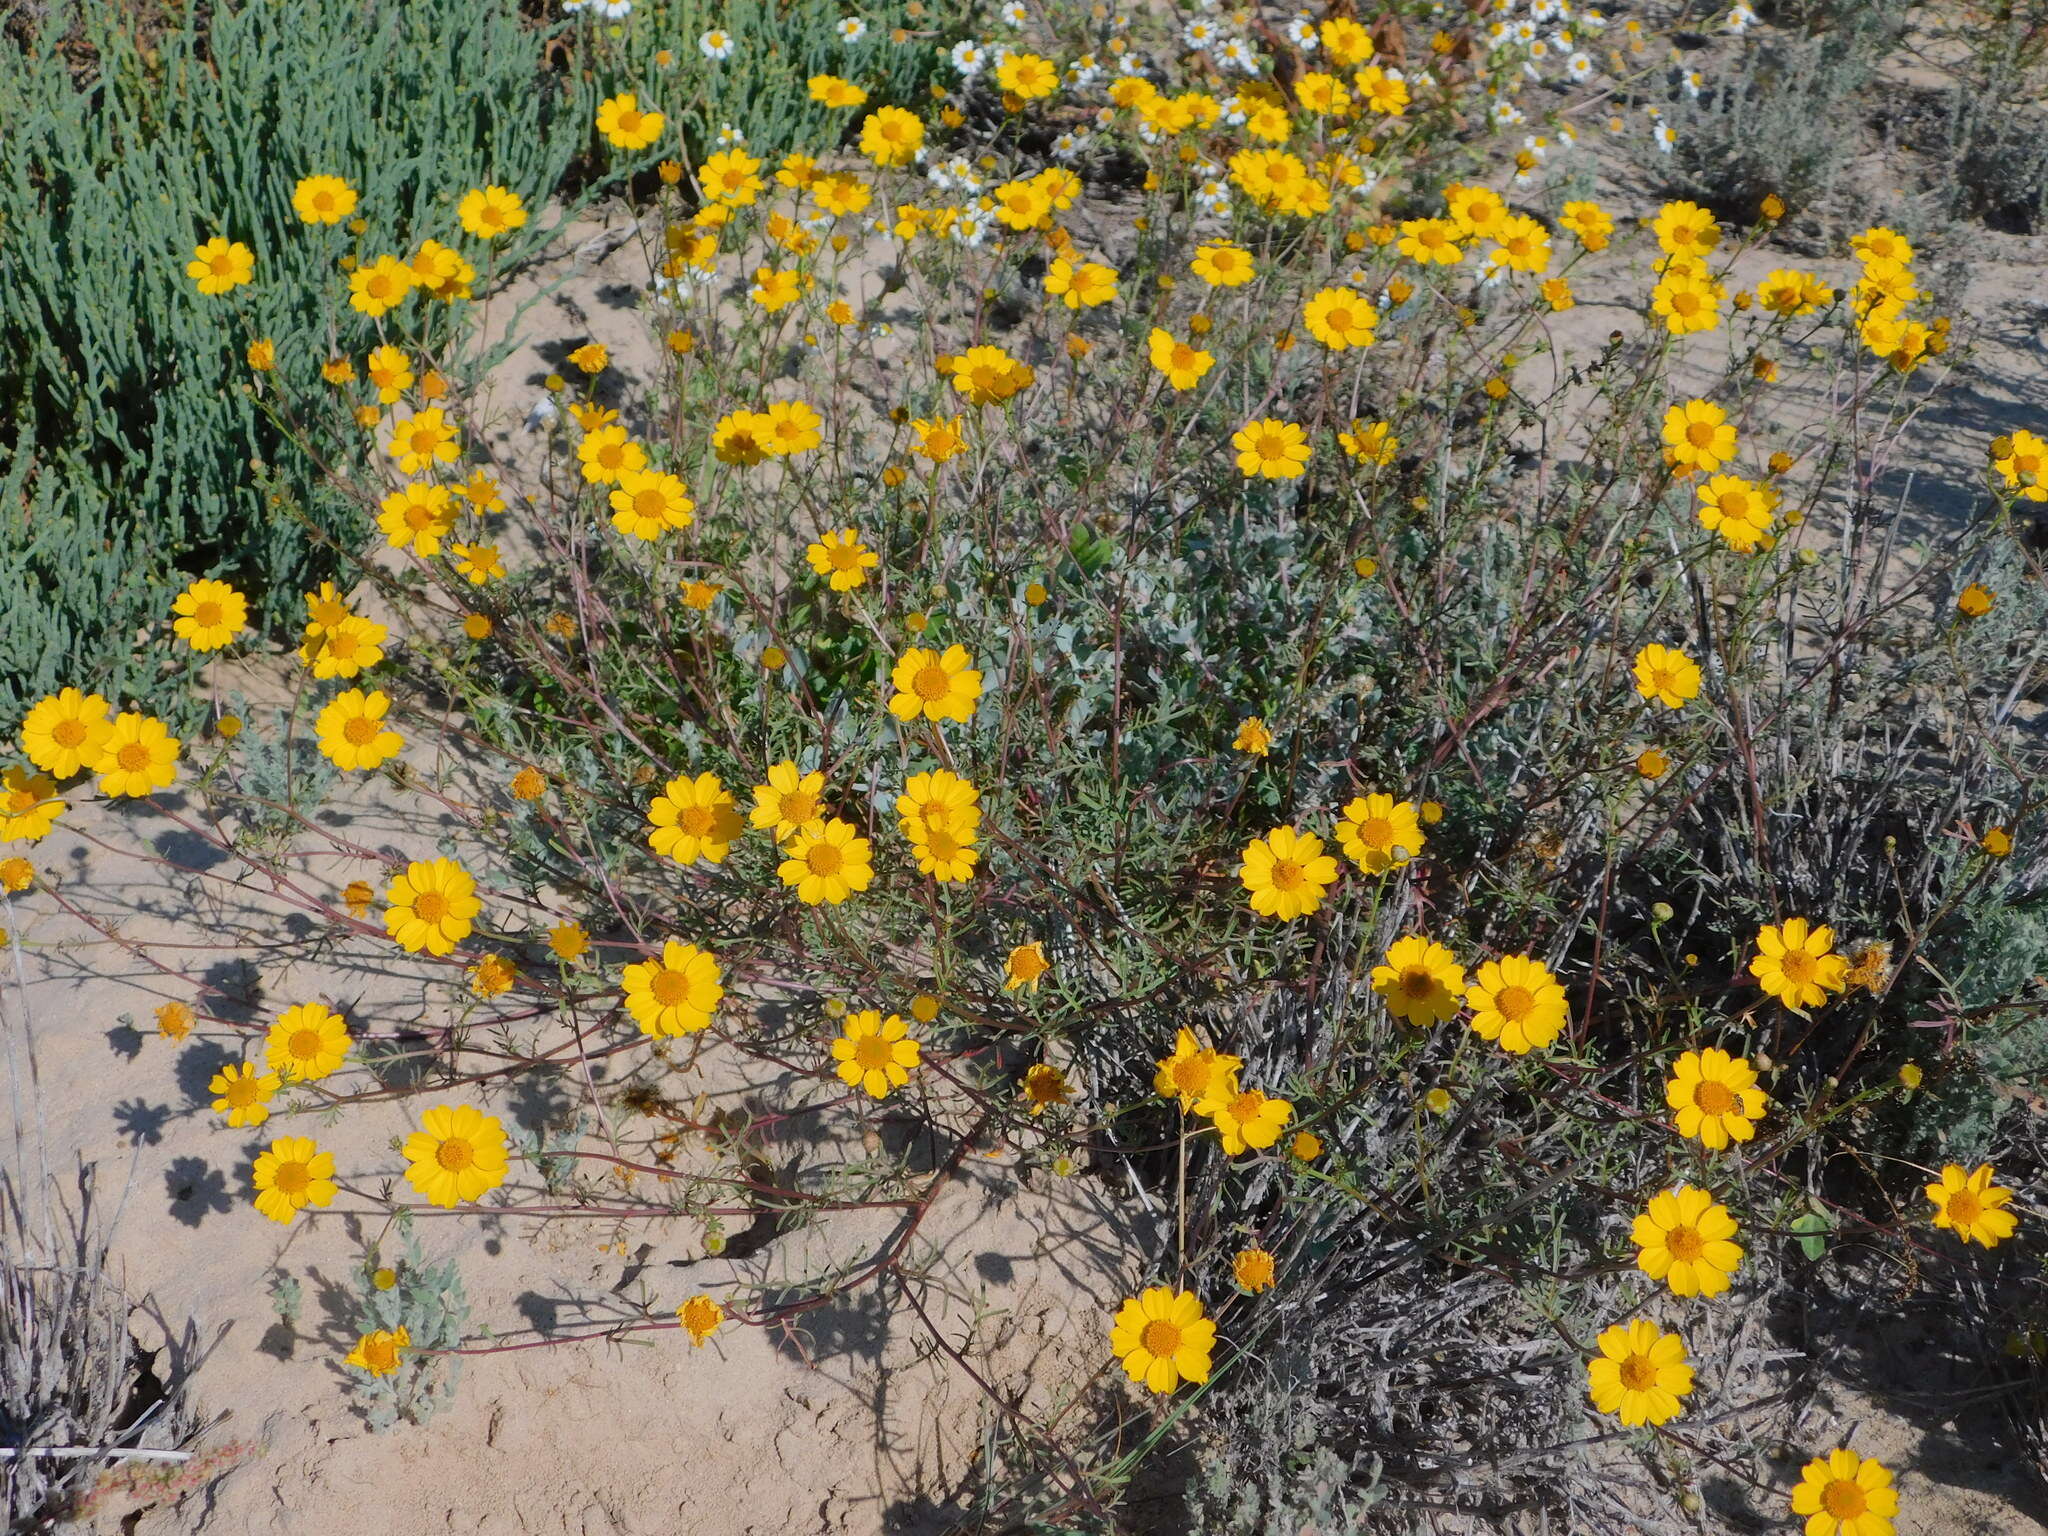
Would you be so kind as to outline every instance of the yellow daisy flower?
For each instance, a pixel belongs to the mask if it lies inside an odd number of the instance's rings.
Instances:
[[[1563,987],[1542,962],[1523,956],[1509,956],[1482,964],[1465,997],[1473,1012],[1470,1027],[1484,1039],[1496,1041],[1508,1052],[1520,1055],[1549,1045],[1562,1030],[1566,1022],[1567,1002]]]
[[[1289,922],[1316,911],[1339,873],[1335,860],[1324,854],[1321,839],[1285,826],[1247,844],[1238,873],[1241,882],[1250,895],[1250,905],[1255,913]]]
[[[652,1037],[679,1037],[708,1028],[724,995],[721,970],[713,954],[694,945],[668,939],[659,958],[625,966],[623,974],[624,1001],[629,1014],[636,1020],[642,1033]]]
[[[1598,1412],[1618,1415],[1624,1427],[1664,1423],[1681,1413],[1682,1399],[1693,1391],[1694,1380],[1682,1340],[1676,1333],[1664,1333],[1648,1321],[1639,1319],[1604,1330],[1596,1341],[1600,1354],[1588,1366],[1589,1393]]]
[[[1111,1349],[1131,1380],[1158,1394],[1172,1393],[1183,1380],[1199,1384],[1208,1380],[1216,1334],[1215,1324],[1206,1317],[1200,1300],[1194,1293],[1158,1286],[1145,1289],[1139,1297],[1125,1300],[1115,1317],[1111,1332]]]
[[[1680,1056],[1666,1085],[1666,1104],[1675,1111],[1674,1126],[1683,1137],[1700,1140],[1708,1149],[1721,1150],[1732,1141],[1745,1142],[1755,1137],[1755,1122],[1763,1116],[1768,1097],[1756,1086],[1757,1076],[1746,1058],[1732,1056],[1716,1047],[1700,1052],[1687,1051]]]
[[[1729,1288],[1730,1276],[1742,1260],[1744,1250],[1732,1240],[1738,1231],[1737,1222],[1705,1191],[1682,1185],[1653,1196],[1644,1212],[1633,1220],[1632,1239],[1638,1249],[1637,1266],[1652,1278],[1665,1281],[1676,1296],[1714,1296]]]
[[[403,1145],[407,1182],[431,1204],[445,1209],[476,1199],[503,1183],[508,1169],[507,1144],[500,1121],[470,1105],[440,1106],[427,1109],[421,1117],[422,1130],[409,1135]]]
[[[1384,963],[1374,968],[1371,979],[1373,990],[1382,998],[1391,1014],[1412,1025],[1426,1027],[1452,1018],[1463,1008],[1467,984],[1464,971],[1447,947],[1417,935],[1407,935],[1389,947]]]
[[[840,1037],[831,1042],[831,1054],[838,1064],[836,1074],[849,1085],[860,1088],[878,1100],[907,1083],[910,1072],[921,1063],[921,1046],[908,1035],[908,1024],[895,1013],[885,1017],[872,1008],[847,1015]]]
[[[2012,1236],[2017,1224],[2015,1215],[2005,1208],[2012,1199],[2012,1191],[1992,1183],[1994,1169],[1986,1163],[1967,1173],[1960,1165],[1950,1164],[1943,1167],[1939,1181],[1925,1186],[1925,1191],[1934,1208],[1934,1226],[1955,1232],[1965,1243],[1974,1241],[1987,1249]]]

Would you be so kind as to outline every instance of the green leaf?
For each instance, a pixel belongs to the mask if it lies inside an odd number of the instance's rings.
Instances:
[[[1827,1247],[1826,1237],[1832,1230],[1832,1224],[1826,1216],[1816,1212],[1808,1212],[1790,1224],[1789,1230],[1796,1236],[1800,1248],[1809,1260],[1819,1261],[1824,1255]]]

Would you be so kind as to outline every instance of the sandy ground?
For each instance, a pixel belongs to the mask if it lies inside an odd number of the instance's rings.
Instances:
[[[275,1116],[260,1130],[225,1130],[207,1107],[211,1073],[253,1047],[237,1019],[258,1030],[288,1002],[326,995],[375,1033],[407,989],[307,959],[300,918],[224,860],[181,889],[121,849],[140,837],[175,859],[204,864],[197,841],[119,807],[85,806],[38,850],[81,911],[103,915],[169,973],[125,955],[84,921],[34,898],[11,911],[28,985],[6,999],[8,1028],[29,1030],[46,1151],[53,1168],[93,1161],[102,1197],[123,1196],[114,1249],[125,1289],[218,1341],[195,1383],[211,1446],[239,1445],[226,1474],[175,1509],[151,1509],[130,1531],[728,1533],[923,1531],[937,1529],[998,1412],[940,1351],[913,1309],[871,1287],[828,1300],[781,1331],[729,1327],[699,1350],[674,1331],[469,1359],[454,1406],[425,1425],[372,1435],[349,1405],[340,1357],[354,1341],[354,1270],[377,1215],[344,1193],[331,1212],[281,1229],[251,1209],[248,1166],[272,1135],[312,1134],[362,1186],[400,1170],[393,1143],[411,1129],[419,1102]],[[1017,1400],[1042,1407],[1101,1363],[1103,1322],[1131,1239],[1090,1180],[1020,1182],[1013,1156],[974,1152],[918,1231],[916,1296],[939,1333]],[[422,1222],[428,1257],[458,1257],[474,1318],[510,1343],[668,1312],[690,1293],[785,1284],[883,1252],[899,1230],[895,1212],[849,1212],[783,1235],[744,1257],[707,1257],[697,1223],[471,1219]],[[210,1007],[181,970],[235,992],[182,1044],[156,1035],[152,1011],[167,999]],[[415,852],[432,834],[342,801],[344,835],[378,848]],[[488,1106],[529,1131],[555,1118],[546,1099],[515,1086]],[[268,1294],[279,1272],[300,1280],[305,1300],[295,1320],[282,1321]],[[317,861],[303,883],[328,895],[368,864]],[[813,1139],[799,1150],[812,1166],[863,1150],[850,1125],[843,1145]],[[178,945],[197,906],[212,936],[201,965]]]

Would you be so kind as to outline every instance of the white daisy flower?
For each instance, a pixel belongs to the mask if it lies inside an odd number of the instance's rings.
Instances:
[[[1497,101],[1490,112],[1497,127],[1518,124],[1525,120],[1523,113],[1509,101]]]
[[[1015,28],[1023,28],[1029,20],[1027,7],[1019,0],[1011,0],[999,10],[999,15],[1006,24]]]
[[[1084,54],[1075,60],[1069,71],[1070,78],[1077,86],[1084,87],[1091,86],[1101,78],[1102,68],[1097,58],[1092,54]]]
[[[1690,98],[1696,100],[1700,97],[1704,84],[1703,74],[1699,71],[1691,71],[1684,76],[1681,83]]]
[[[734,42],[730,34],[718,29],[707,30],[700,36],[698,46],[704,57],[714,61],[722,61],[731,57],[734,50]]]
[[[849,16],[841,19],[837,24],[838,33],[844,43],[850,45],[860,41],[867,35],[868,25],[864,19],[856,16]]]
[[[720,146],[737,146],[744,145],[746,141],[744,132],[730,124],[722,124],[718,132],[717,139]]]
[[[1219,29],[1214,21],[1199,17],[1188,21],[1182,34],[1187,47],[1196,51],[1204,51],[1214,44],[1219,36]]]
[[[1590,78],[1594,72],[1593,62],[1587,54],[1580,52],[1572,54],[1566,61],[1566,72],[1572,80],[1581,82]]]
[[[1746,4],[1739,2],[1729,11],[1725,19],[1726,30],[1739,35],[1743,33],[1758,20],[1757,13]]]
[[[1056,160],[1071,161],[1079,156],[1086,143],[1086,135],[1068,132],[1060,135],[1054,142],[1051,153]]]
[[[1298,16],[1285,28],[1285,34],[1303,53],[1313,53],[1319,45],[1319,39],[1314,23],[1306,14]]]
[[[1659,151],[1667,155],[1673,152],[1677,140],[1677,134],[1669,124],[1659,124],[1655,130],[1654,135]]]
[[[1259,70],[1258,58],[1250,44],[1243,39],[1232,37],[1224,40],[1217,49],[1217,61],[1223,68],[1236,70],[1247,75],[1257,74]]]
[[[1597,33],[1605,30],[1609,22],[1602,12],[1594,8],[1583,13],[1578,19],[1581,25],[1589,32]]]
[[[950,54],[951,63],[963,77],[970,78],[980,73],[987,65],[987,52],[983,44],[970,40],[963,40],[954,46]]]

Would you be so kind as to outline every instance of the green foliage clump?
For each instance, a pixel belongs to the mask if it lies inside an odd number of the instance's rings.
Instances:
[[[459,243],[453,203],[472,184],[505,183],[535,205],[549,195],[587,141],[593,99],[584,80],[540,73],[550,31],[531,26],[509,0],[425,0],[367,11],[347,0],[176,7],[159,30],[138,24],[133,8],[106,0],[79,0],[0,35],[0,112],[10,142],[0,172],[0,478],[0,718],[63,684],[88,684],[124,697],[176,697],[148,686],[162,664],[134,654],[138,633],[167,614],[170,595],[195,574],[230,578],[262,599],[257,622],[296,607],[299,584],[335,573],[335,552],[271,502],[282,495],[328,538],[353,548],[366,524],[247,388],[246,345],[261,336],[276,342],[281,396],[303,399],[327,356],[362,353],[378,336],[368,319],[334,302],[344,254],[412,251],[424,235]],[[183,269],[193,247],[216,234],[252,247],[259,280],[220,298],[201,297]],[[302,225],[290,203],[295,180],[316,171],[342,175],[360,189],[363,227]],[[546,238],[539,218],[494,254],[501,271]],[[339,435],[316,430],[309,442],[322,455],[341,452]]]
[[[388,1429],[401,1420],[422,1424],[453,1398],[460,1374],[460,1356],[432,1353],[459,1345],[469,1327],[470,1310],[457,1265],[451,1258],[428,1263],[407,1217],[396,1220],[399,1252],[394,1262],[371,1249],[356,1272],[357,1328],[362,1333],[406,1331],[407,1346],[399,1352],[404,1368],[383,1376],[352,1368],[346,1373],[372,1430]]]
[[[951,38],[955,4],[927,4],[919,18],[907,17],[902,3],[868,7],[858,13],[868,23],[863,37],[849,42],[837,29],[847,12],[837,0],[675,0],[635,12],[629,25],[612,27],[591,14],[588,23],[592,70],[617,87],[634,80],[643,104],[650,102],[679,126],[693,160],[718,150],[720,130],[731,126],[745,135],[745,150],[760,157],[800,148],[815,155],[843,134],[856,135],[863,115],[884,104],[923,108],[942,51],[936,46],[893,46],[889,39],[899,28],[914,27],[916,38]],[[823,73],[851,80],[870,94],[866,107],[853,111],[830,108],[810,98],[808,80]],[[697,41],[712,29],[726,33],[735,42],[731,54],[720,61],[703,58]],[[673,152],[667,138],[646,156],[651,162]]]

